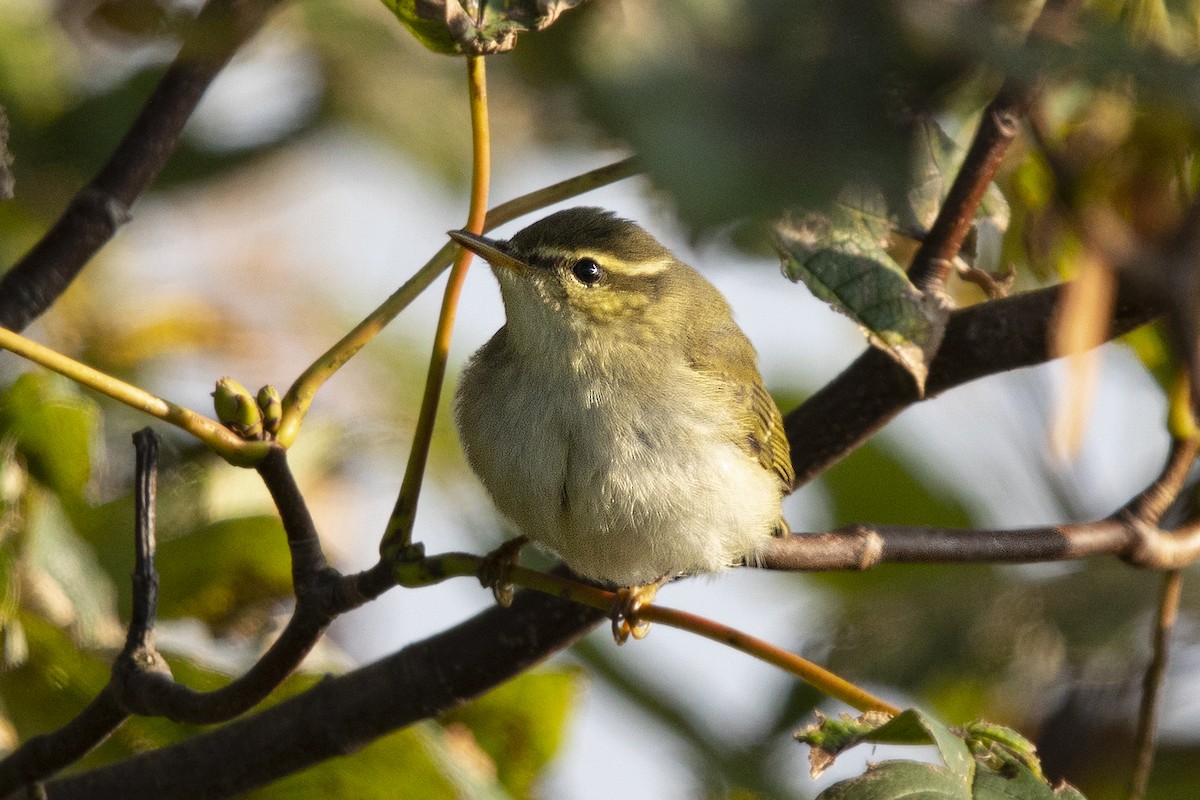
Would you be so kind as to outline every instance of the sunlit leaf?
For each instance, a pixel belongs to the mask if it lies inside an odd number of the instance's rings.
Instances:
[[[544,28],[553,23],[561,13],[580,4],[584,0],[501,0],[495,3],[484,0],[383,0],[415,37],[428,48],[439,53],[480,55],[506,52],[514,47],[519,33]]]
[[[94,646],[113,646],[120,640],[121,630],[117,616],[116,590],[91,548],[71,528],[58,503],[49,496],[34,505],[27,527],[27,541],[22,555],[27,584],[33,589],[31,597],[52,620],[68,625],[82,643]]]
[[[18,451],[27,461],[32,476],[58,492],[70,495],[79,495],[88,481],[92,443],[95,439],[99,416],[94,404],[78,395],[65,380],[44,372],[29,372],[21,375],[0,397],[0,435],[16,438]]]
[[[160,581],[160,614],[164,617],[194,617],[219,628],[241,612],[261,602],[292,596],[290,561],[282,526],[277,518],[263,516],[223,520],[162,544],[157,559]]]
[[[941,302],[919,291],[885,249],[889,236],[888,212],[880,193],[867,190],[845,194],[828,214],[791,215],[776,224],[774,230],[785,273],[793,280],[803,281],[813,294],[856,322],[872,344],[887,353],[911,374],[922,392],[929,364],[940,343],[948,311]]]
[[[295,798],[354,798],[358,800],[455,800],[472,795],[463,793],[431,753],[431,731],[427,725],[416,725],[382,737],[349,757],[330,760],[245,795],[246,800],[291,800]]]
[[[13,196],[14,178],[11,170],[12,156],[8,148],[9,132],[9,124],[3,106],[0,106],[0,201],[9,199]]]
[[[568,716],[579,689],[578,670],[541,671],[523,675],[495,689],[443,718],[443,722],[451,726],[460,725],[472,733],[479,746],[492,759],[500,781],[515,797],[527,797],[542,770],[559,749]]]

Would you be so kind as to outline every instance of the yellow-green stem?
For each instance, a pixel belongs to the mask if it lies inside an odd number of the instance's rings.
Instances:
[[[779,668],[808,683],[825,694],[860,711],[876,710],[895,715],[901,713],[899,708],[875,696],[818,665],[795,654],[733,628],[687,612],[651,604],[639,609],[639,620],[678,628],[726,645]],[[560,576],[515,566],[507,573],[508,580],[514,584],[606,611],[612,608],[616,595],[612,592]],[[453,577],[475,576],[484,560],[481,556],[454,552],[396,564],[396,575],[399,585],[411,587],[432,585]]]
[[[294,442],[304,417],[320,387],[433,282],[451,263],[457,248],[452,242],[448,242],[411,278],[354,328],[322,355],[297,378],[283,398],[283,416],[276,440],[286,448]]]
[[[893,715],[901,713],[899,708],[875,696],[824,668],[795,654],[733,628],[687,612],[653,605],[639,610],[639,621],[655,622],[685,630],[741,651],[792,674],[826,694],[860,711],[877,710]]]
[[[268,442],[243,440],[215,420],[151,394],[140,388],[119,380],[5,328],[0,328],[0,347],[60,374],[80,384],[191,433],[232,464],[251,467],[263,458],[271,446]]]
[[[319,388],[450,266],[458,249],[453,243],[448,242],[398,290],[390,296],[374,311],[321,356],[297,378],[283,399],[284,415],[276,440],[286,447],[293,443],[303,420]],[[488,212],[483,228],[484,232],[538,209],[636,174],[639,168],[633,158],[627,158],[515,198],[500,205]]]
[[[411,542],[411,534],[436,419],[459,297],[472,257],[470,251],[460,250],[449,277],[435,334],[424,393],[405,474],[397,501],[380,544],[381,553],[389,556],[406,551]],[[472,131],[473,165],[468,217],[465,229],[474,233],[483,233],[486,218],[490,177],[490,140],[487,105],[485,59],[481,56],[472,56],[467,59]]]

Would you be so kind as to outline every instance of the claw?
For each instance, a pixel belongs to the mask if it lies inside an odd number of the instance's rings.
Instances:
[[[482,586],[490,588],[497,603],[506,608],[511,606],[514,596],[514,587],[508,579],[510,569],[518,563],[520,551],[528,542],[527,537],[522,535],[505,542],[486,556],[478,571],[477,576]]]
[[[617,645],[624,645],[631,636],[638,640],[643,639],[649,632],[650,623],[639,619],[640,610],[653,602],[659,588],[668,581],[665,577],[651,584],[617,589],[615,598],[609,613],[612,621],[612,634]]]

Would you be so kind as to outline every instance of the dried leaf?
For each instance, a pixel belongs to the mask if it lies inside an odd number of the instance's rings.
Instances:
[[[562,12],[579,5],[584,0],[503,0],[499,3],[482,0],[382,0],[423,45],[436,52],[451,54],[483,55],[507,52],[515,46],[518,34],[525,31],[540,30],[552,24]]]
[[[1075,458],[1081,447],[1098,378],[1100,362],[1098,348],[1106,339],[1115,301],[1116,277],[1112,269],[1085,252],[1079,257],[1079,277],[1064,286],[1062,301],[1054,328],[1052,343],[1054,356],[1068,357],[1068,381],[1057,407],[1051,436],[1054,452],[1063,459]]]

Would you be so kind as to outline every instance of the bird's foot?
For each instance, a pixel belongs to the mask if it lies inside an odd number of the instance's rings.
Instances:
[[[626,643],[630,637],[640,640],[648,634],[650,623],[639,619],[640,610],[653,602],[659,588],[669,581],[665,577],[651,584],[621,588],[616,591],[616,596],[608,614],[612,621],[612,632],[617,646]]]
[[[528,538],[522,535],[505,542],[485,557],[477,573],[478,579],[483,587],[490,588],[497,603],[506,608],[511,606],[514,596],[514,586],[509,580],[510,569],[518,563],[520,551],[528,542]]]

